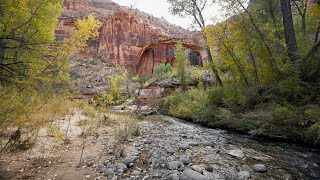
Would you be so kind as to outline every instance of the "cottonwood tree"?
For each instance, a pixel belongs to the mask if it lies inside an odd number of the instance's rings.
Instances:
[[[208,0],[167,0],[171,6],[170,8],[170,12],[174,15],[178,15],[182,17],[191,16],[194,20],[195,22],[201,30],[204,39],[207,40],[207,38],[204,32],[204,28],[206,27],[205,16],[204,18],[203,12],[206,7],[208,3]],[[218,71],[213,62],[212,56],[210,48],[206,45],[206,49],[208,57],[208,61],[213,64],[212,65],[212,69],[214,73],[217,86],[221,86],[222,82],[220,77]]]
[[[306,35],[306,18],[308,7],[309,0],[298,0],[300,1],[293,0],[292,2],[297,10],[299,14],[301,17],[301,28],[303,32],[304,35]]]
[[[10,124],[14,124],[23,119],[27,119],[34,111],[31,107],[40,102],[46,103],[49,96],[60,93],[65,90],[69,83],[69,65],[68,56],[78,48],[86,46],[86,41],[99,35],[98,29],[102,24],[91,15],[83,19],[76,22],[76,31],[67,39],[61,42],[57,42],[55,38],[55,30],[57,26],[58,20],[62,13],[64,0],[30,0],[26,1],[14,0],[1,0],[0,7],[0,97],[1,101],[0,106],[0,126],[5,127]],[[41,107],[33,108],[34,109],[42,108]]]
[[[175,56],[176,61],[177,65],[177,69],[178,77],[179,77],[182,84],[182,88],[184,91],[188,88],[186,86],[187,81],[186,76],[186,70],[187,62],[185,52],[185,50],[181,42],[178,42],[175,46],[176,51]]]
[[[295,32],[294,28],[292,15],[291,0],[280,0],[281,9],[283,22],[284,31],[286,43],[287,47],[288,55],[290,59],[293,63],[297,60],[297,56],[298,50]]]

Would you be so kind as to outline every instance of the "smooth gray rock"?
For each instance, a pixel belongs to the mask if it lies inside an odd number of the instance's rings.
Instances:
[[[286,174],[282,176],[282,179],[285,180],[293,180],[292,176],[290,174]]]
[[[192,168],[191,169],[198,172],[202,174],[202,173],[205,168],[203,166],[199,165],[194,165],[190,167]]]
[[[209,180],[209,179],[205,177],[205,176],[200,173],[195,171],[188,168],[187,170],[186,168],[180,176],[180,180]]]
[[[117,170],[122,169],[124,173],[127,170],[127,165],[123,163],[119,163],[116,165],[116,168]],[[118,172],[118,171],[117,172]]]
[[[169,177],[168,175],[166,179],[169,180],[179,180],[180,179],[178,175],[176,174],[170,174]]]
[[[193,141],[188,143],[190,147],[191,146],[198,146],[200,144],[197,142]]]
[[[179,145],[179,149],[183,150],[187,150],[189,148],[189,144],[185,143]]]
[[[243,151],[242,151],[239,149],[235,150],[228,150],[226,153],[231,156],[236,157],[234,158],[240,159],[244,158],[244,154]]]
[[[252,167],[253,170],[257,172],[262,172],[260,173],[267,172],[268,171],[265,165],[261,164],[254,164]]]
[[[148,140],[144,141],[144,144],[151,144],[153,142],[151,140]]]
[[[137,156],[130,156],[126,158],[122,161],[125,165],[129,167],[129,165],[135,161],[140,157]]]
[[[141,172],[136,170],[132,172],[131,175],[134,176],[138,176],[142,173]]]
[[[128,167],[130,168],[134,166],[133,162],[132,164],[131,162]]]
[[[189,157],[182,155],[184,156],[182,156],[179,158],[182,163],[186,165],[191,163],[191,159]]]
[[[122,175],[124,172],[124,170],[122,169],[117,169],[116,173],[119,175]]]
[[[99,172],[100,169],[105,168],[105,165],[102,163],[98,163],[96,166],[96,168]]]
[[[214,145],[214,143],[209,141],[203,141],[200,143],[204,146],[208,146],[213,147]]]
[[[247,180],[251,177],[250,172],[246,171],[240,171],[237,175],[237,180]]]
[[[183,165],[181,161],[172,161],[167,163],[167,168],[170,170],[177,170]]]
[[[122,106],[113,106],[112,105],[111,110],[115,111],[119,111],[124,109],[124,107]]]
[[[205,169],[209,172],[213,172],[213,167],[211,166],[206,166]]]
[[[137,105],[131,105],[133,106],[128,106],[127,109],[132,112],[133,112],[137,111],[138,107]]]
[[[87,167],[91,167],[95,164],[95,160],[87,160],[86,159],[85,164]]]
[[[107,169],[104,173],[105,176],[109,178],[112,178],[115,174],[115,173],[113,169],[109,168],[110,169]]]

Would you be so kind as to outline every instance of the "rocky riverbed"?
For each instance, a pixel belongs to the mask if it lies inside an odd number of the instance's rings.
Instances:
[[[167,116],[153,116],[139,123],[141,132],[141,136],[134,139],[130,139],[128,143],[133,147],[130,153],[123,155],[123,157],[118,157],[111,151],[112,147],[106,147],[106,151],[108,151],[110,156],[103,162],[96,161],[94,157],[87,157],[86,164],[110,179],[141,179],[196,180],[245,179],[320,179],[320,154],[318,150],[310,149],[284,143],[273,143],[267,142],[263,143],[246,136],[235,134],[231,134],[226,131],[207,128],[192,124]]]

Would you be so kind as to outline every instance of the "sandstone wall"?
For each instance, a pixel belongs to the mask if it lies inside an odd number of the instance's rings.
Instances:
[[[96,15],[103,24],[100,30],[100,34],[99,38],[90,40],[88,43],[88,47],[75,55],[78,58],[87,59],[91,57],[95,59],[101,59],[119,66],[136,71],[140,68],[139,73],[152,73],[152,66],[167,62],[171,63],[173,55],[174,47],[172,46],[161,46],[153,48],[145,59],[143,63],[137,62],[140,60],[138,57],[142,50],[143,45],[157,42],[166,39],[175,38],[184,39],[184,41],[197,46],[202,46],[203,42],[196,37],[180,27],[171,24],[161,18],[156,18],[135,9],[120,6],[110,0],[73,0],[73,1],[65,3],[65,10],[59,22],[56,32],[57,39],[62,40],[68,37],[75,29],[75,23],[78,18],[86,17],[87,15],[92,14]],[[140,64],[141,67],[135,67]]]

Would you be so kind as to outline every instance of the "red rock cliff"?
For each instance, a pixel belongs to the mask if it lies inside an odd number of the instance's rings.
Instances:
[[[172,63],[167,60],[173,58],[174,46],[170,45],[161,45],[154,47],[151,49],[143,49],[144,46],[173,38],[178,39],[182,39],[185,43],[196,46],[201,47],[202,42],[195,36],[180,27],[170,24],[164,19],[160,18],[156,18],[150,15],[135,9],[131,9],[127,7],[122,7],[110,0],[74,0],[65,3],[65,9],[61,18],[60,19],[56,33],[57,39],[62,40],[75,30],[75,23],[78,18],[85,17],[90,14],[94,14],[103,24],[100,30],[100,36],[96,39],[92,39],[88,41],[88,46],[75,56],[79,58],[99,58],[125,68],[133,70],[140,73],[152,73],[153,66],[162,63]],[[153,52],[147,54],[141,51]],[[140,54],[145,54],[142,60]],[[196,57],[197,61],[199,61],[199,57]]]

